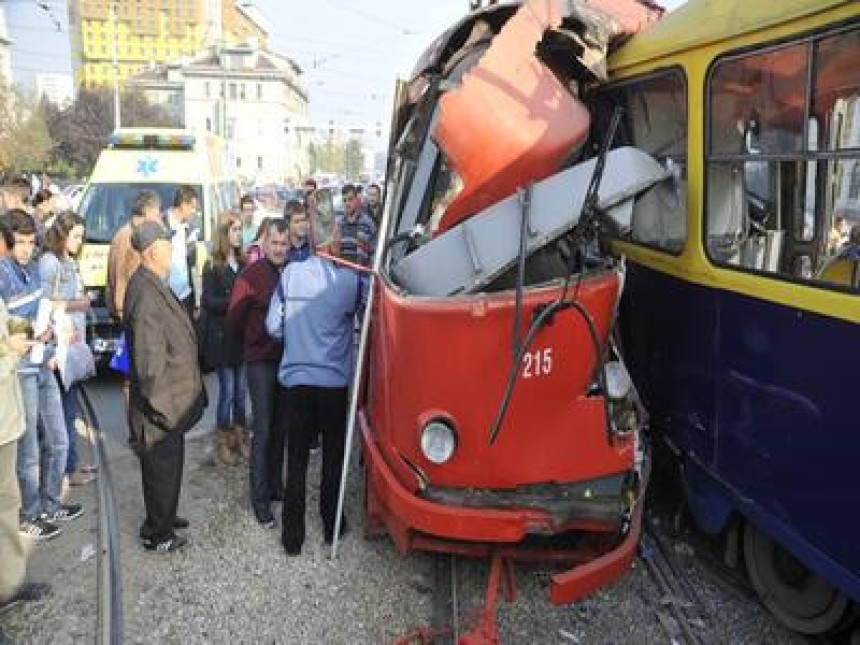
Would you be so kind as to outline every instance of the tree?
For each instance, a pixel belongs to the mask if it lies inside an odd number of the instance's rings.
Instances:
[[[318,152],[316,144],[312,142],[308,144],[308,149],[309,171],[312,176],[316,174],[319,170]]]
[[[4,86],[0,86],[0,170],[15,172],[40,170],[44,168],[51,146],[51,142],[47,126],[41,112],[32,100],[28,100]]]
[[[71,106],[61,111],[52,106],[44,108],[53,145],[51,156],[52,164],[74,168],[77,174],[85,175],[90,173],[101,151],[106,145],[114,126],[114,105],[112,91],[107,88],[86,89],[81,88],[75,101]],[[175,127],[179,125],[163,107],[149,103],[141,93],[133,92],[123,94],[121,98],[122,126]]]
[[[358,180],[364,165],[364,155],[359,141],[355,139],[350,139],[346,144],[344,148],[344,162],[343,173],[346,178],[353,181]]]
[[[344,145],[333,141],[330,138],[325,144],[319,145],[310,144],[309,148],[309,152],[311,167],[311,174],[315,174],[319,172],[334,173],[342,176],[344,169]]]

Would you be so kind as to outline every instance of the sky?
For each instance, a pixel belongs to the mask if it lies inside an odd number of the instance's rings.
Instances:
[[[396,77],[408,75],[419,56],[435,38],[467,12],[469,0],[254,0],[254,4],[267,22],[270,48],[295,60],[304,71],[302,80],[309,93],[310,120],[315,124],[327,124],[330,119],[344,126],[372,126],[379,121],[386,129]],[[40,71],[71,74],[67,0],[0,0],[6,8],[9,31],[13,41],[13,73],[17,84],[35,88],[35,74]],[[662,0],[661,4],[671,10],[683,4],[685,0]]]

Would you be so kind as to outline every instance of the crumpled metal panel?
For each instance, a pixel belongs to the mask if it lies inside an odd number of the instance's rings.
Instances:
[[[438,228],[442,232],[528,184],[552,175],[586,139],[590,124],[590,114],[559,78],[534,53],[548,32],[563,32],[571,26],[568,17],[580,24],[579,35],[571,33],[570,57],[579,56],[585,69],[603,66],[611,39],[633,33],[661,16],[659,10],[634,0],[529,0],[506,23],[476,66],[466,74],[460,86],[443,94],[440,100],[441,113],[434,137],[450,165],[461,177],[465,187],[446,209]]]
[[[414,295],[442,296],[479,291],[516,263],[518,257],[522,207],[518,196],[514,195],[486,209],[418,248],[392,268],[398,284]],[[578,222],[597,159],[591,159],[535,184],[531,189],[527,244],[527,253],[531,253],[566,233]],[[623,217],[628,209],[619,206],[671,174],[648,154],[636,148],[623,147],[607,152],[604,172],[598,193],[598,207]]]
[[[504,26],[476,67],[466,74],[461,86],[444,94],[440,101],[441,113],[434,137],[451,165],[464,181],[464,189],[448,207],[438,229],[443,231],[529,183],[552,174],[587,137],[590,121],[589,112],[533,53],[547,27],[558,27],[563,17],[558,0],[533,0],[524,5]]]

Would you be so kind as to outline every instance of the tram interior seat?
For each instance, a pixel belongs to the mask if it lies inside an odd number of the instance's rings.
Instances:
[[[719,262],[772,272],[778,271],[785,231],[777,229],[767,229],[761,224],[754,222],[749,213],[749,195],[745,185],[743,164],[737,163],[711,163],[708,170],[707,217],[708,226],[707,243],[711,255]]]
[[[857,251],[855,257],[848,253],[835,256],[826,261],[815,275],[816,279],[830,283],[855,288],[860,288],[860,251]]]

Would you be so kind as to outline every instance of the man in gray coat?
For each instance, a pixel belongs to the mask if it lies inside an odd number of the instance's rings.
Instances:
[[[140,458],[146,518],[140,532],[145,549],[163,552],[173,551],[184,546],[187,540],[175,534],[174,529],[187,527],[187,521],[176,515],[181,484],[184,456],[184,434],[198,422],[206,405],[206,396],[198,364],[196,334],[187,313],[166,283],[171,268],[172,248],[170,233],[158,223],[147,221],[136,227],[131,238],[132,245],[141,255],[141,265],[129,281],[124,304],[124,327],[129,351],[130,405],[130,424],[136,450]]]

